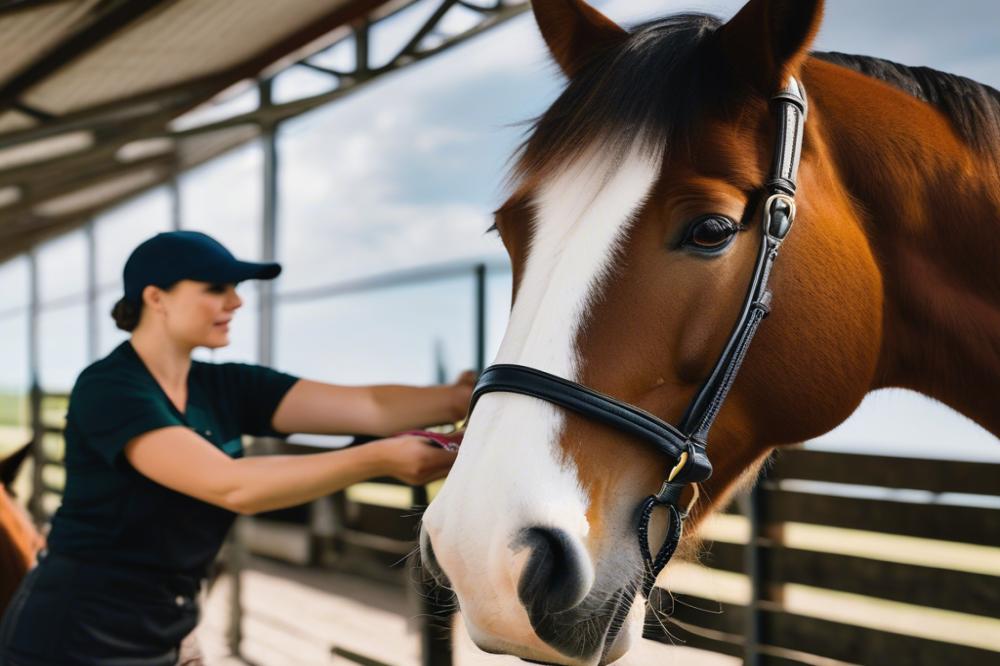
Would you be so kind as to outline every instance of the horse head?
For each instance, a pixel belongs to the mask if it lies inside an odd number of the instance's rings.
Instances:
[[[784,132],[769,100],[793,80],[802,81],[810,101],[798,174],[795,222],[769,277],[772,312],[760,328],[718,415],[706,448],[715,470],[707,481],[687,485],[678,503],[691,509],[690,527],[754,474],[773,447],[800,442],[832,429],[849,415],[869,391],[906,364],[887,357],[883,337],[885,304],[882,266],[857,174],[843,167],[864,148],[857,116],[874,115],[881,97],[916,119],[924,110],[908,94],[808,55],[821,19],[821,1],[751,0],[727,23],[698,13],[672,16],[626,31],[580,0],[534,1],[535,19],[554,59],[569,80],[564,92],[537,121],[515,164],[510,196],[495,214],[495,226],[512,262],[514,296],[510,319],[495,362],[535,368],[637,407],[668,423],[680,423],[733,334],[761,248],[766,187]],[[636,533],[638,505],[657,491],[675,460],[615,427],[530,395],[499,391],[481,395],[471,415],[459,457],[439,495],[425,513],[421,538],[424,561],[440,582],[453,587],[472,638],[482,648],[548,664],[609,664],[626,652],[642,627],[643,603],[635,603],[645,567]],[[657,544],[669,528],[665,515],[653,517],[648,540]]]

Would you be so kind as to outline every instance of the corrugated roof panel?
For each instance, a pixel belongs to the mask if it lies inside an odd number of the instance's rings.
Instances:
[[[37,139],[37,140],[0,149],[0,170],[13,168],[33,163],[40,162],[70,155],[81,152],[93,146],[95,138],[91,131],[75,131]]]
[[[100,182],[48,200],[34,208],[34,213],[44,216],[62,216],[94,208],[108,201],[115,200],[133,191],[139,190],[153,184],[163,177],[162,171],[155,168],[147,168],[106,179]]]
[[[241,125],[229,129],[191,136],[180,141],[178,147],[178,161],[182,168],[190,168],[245,142],[259,134],[259,128],[254,125]]]
[[[3,46],[3,57],[0,61],[0,83],[5,82],[18,73],[68,34],[99,0],[83,0],[42,5],[34,9],[27,9],[6,14],[0,22],[0,42]]]
[[[37,124],[37,122],[25,114],[15,111],[11,111],[6,113],[0,113],[0,133],[10,132],[31,127]]]
[[[181,0],[151,14],[24,94],[24,102],[58,113],[73,111],[225,70],[244,61],[350,0],[239,0]]]
[[[0,208],[20,201],[22,194],[20,188],[13,186],[7,186],[5,187],[0,187]]]

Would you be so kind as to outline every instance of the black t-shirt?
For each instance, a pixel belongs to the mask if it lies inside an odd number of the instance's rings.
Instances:
[[[70,396],[65,433],[67,478],[63,501],[53,519],[47,547],[53,554],[113,565],[135,565],[167,573],[201,577],[216,555],[234,519],[234,513],[162,486],[135,471],[124,454],[125,445],[134,437],[156,429],[173,426],[189,427],[233,458],[243,457],[242,434],[280,436],[271,426],[272,416],[297,378],[262,366],[237,363],[212,364],[193,360],[188,379],[188,399],[183,415],[171,402],[129,342],[125,341],[107,356],[86,368],[79,376]]]

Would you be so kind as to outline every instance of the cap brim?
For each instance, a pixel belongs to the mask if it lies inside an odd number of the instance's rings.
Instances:
[[[276,278],[282,271],[281,265],[277,263],[261,263],[241,261],[237,261],[224,268],[225,277],[222,281],[236,283],[251,279],[255,279],[268,280]]]
[[[263,263],[235,260],[224,262],[218,262],[194,271],[184,277],[194,280],[217,283],[238,283],[246,280],[255,279],[269,280],[275,278],[283,271],[280,264],[272,262]]]

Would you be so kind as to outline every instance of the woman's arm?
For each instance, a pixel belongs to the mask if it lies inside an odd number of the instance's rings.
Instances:
[[[474,373],[464,373],[455,384],[427,387],[392,385],[350,387],[333,385],[307,380],[300,380],[292,387],[281,402],[272,419],[274,429],[283,433],[356,434],[384,435],[430,425],[454,422],[465,416],[475,378]]]
[[[455,459],[455,454],[438,448],[419,438],[406,436],[390,438],[343,450],[296,456],[265,456],[233,459],[192,431],[183,427],[166,427],[133,438],[126,446],[125,455],[135,469],[163,486],[238,513],[249,514],[298,505],[335,492],[355,483],[383,475],[393,476],[411,484],[422,484],[445,475]]]

